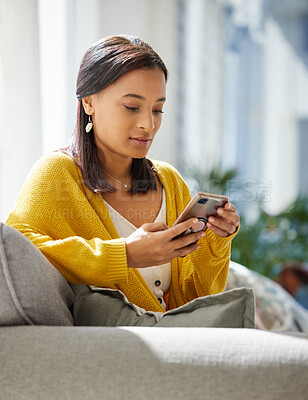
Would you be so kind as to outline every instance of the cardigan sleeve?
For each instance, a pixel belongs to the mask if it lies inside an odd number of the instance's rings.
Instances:
[[[198,241],[200,249],[183,258],[174,259],[172,263],[172,283],[169,292],[169,309],[178,307],[196,298],[222,292],[226,284],[228,273],[231,249],[231,242],[236,233],[225,238],[220,237],[207,228],[206,236]],[[167,168],[164,174],[160,174],[164,179],[165,186],[170,193],[167,214],[169,218],[168,223],[170,227],[174,221],[179,215],[191,199],[190,193],[186,183],[179,173],[173,168]]]
[[[225,287],[227,279],[229,267],[231,248],[231,242],[236,233],[225,238],[220,237],[208,229],[206,229],[206,236],[198,241],[200,249],[182,259],[178,259],[178,279],[181,293],[185,302],[193,300],[194,298],[219,293],[223,291]]]
[[[111,236],[105,225],[108,220],[107,214],[103,213],[104,207],[103,201],[94,194],[93,200],[86,192],[78,169],[69,157],[59,152],[40,160],[35,164],[23,186],[13,209],[6,223],[24,234],[70,282],[80,284],[89,284],[97,286],[104,286],[127,282],[128,278],[125,239]],[[97,204],[103,206],[101,210]]]

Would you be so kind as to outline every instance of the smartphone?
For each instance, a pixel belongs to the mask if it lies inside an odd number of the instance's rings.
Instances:
[[[212,194],[203,192],[198,192],[191,200],[177,219],[172,226],[174,226],[186,220],[194,217],[197,218],[199,222],[194,225],[180,236],[189,234],[190,233],[194,233],[206,229],[206,224],[210,216],[217,216],[217,209],[224,206],[229,200],[227,196],[221,195]]]

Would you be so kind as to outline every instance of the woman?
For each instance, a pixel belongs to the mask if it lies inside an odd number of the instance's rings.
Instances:
[[[167,70],[162,60],[149,45],[134,37],[112,36],[95,43],[86,53],[82,61],[77,81],[78,115],[75,131],[69,148],[44,157],[35,164],[6,223],[17,229],[33,242],[59,271],[72,283],[100,286],[121,290],[131,302],[147,310],[163,311],[181,306],[197,297],[220,292],[224,289],[228,272],[231,241],[238,228],[239,220],[235,206],[229,203],[218,211],[218,216],[209,221],[206,232],[200,232],[173,239],[193,225],[197,220],[191,219],[169,229],[191,198],[185,183],[177,171],[166,163],[148,160],[146,156],[161,124],[164,103],[166,99],[165,89],[167,77]]]

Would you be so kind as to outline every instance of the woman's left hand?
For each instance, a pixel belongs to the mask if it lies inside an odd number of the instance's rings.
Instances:
[[[217,212],[217,216],[213,217],[213,216],[209,217],[206,227],[216,234],[221,237],[226,237],[232,234],[237,230],[239,223],[240,218],[237,212],[236,207],[231,203],[229,202],[223,207],[218,208]]]

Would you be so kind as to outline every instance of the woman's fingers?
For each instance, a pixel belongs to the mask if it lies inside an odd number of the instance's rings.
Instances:
[[[236,231],[239,224],[240,218],[237,213],[236,208],[232,203],[227,203],[224,208],[220,207],[217,211],[217,216],[213,216],[209,217],[208,222],[206,226],[219,236],[224,237],[228,236],[232,234]]]
[[[224,209],[234,212],[238,211],[237,210],[235,205],[229,202],[227,202],[224,207]]]
[[[231,232],[227,231],[224,229],[220,228],[216,225],[210,224],[212,223],[207,223],[207,225],[208,229],[209,229],[216,234],[221,237],[226,237],[230,235],[236,231]]]
[[[236,207],[230,203],[227,204],[230,204],[230,207],[226,208],[219,208],[217,211],[218,216],[222,217],[223,219],[232,224],[237,225],[238,225],[240,218],[238,214],[237,215]]]
[[[156,232],[163,231],[169,229],[169,227],[163,222],[156,222],[152,223],[146,223],[142,225],[143,230],[147,232]]]
[[[214,232],[216,233],[220,230],[226,232],[228,236],[229,235],[233,234],[236,231],[238,224],[234,224],[230,222],[223,219],[221,219],[217,217],[210,217],[208,221],[207,226],[209,229],[213,230],[212,228],[213,226],[219,229],[215,231]],[[221,236],[220,233],[219,236]],[[222,235],[225,236],[227,235]]]
[[[184,248],[191,247],[191,245],[195,245],[197,241],[206,235],[207,234],[203,231],[199,231],[201,232],[194,233],[190,233],[186,235],[178,237],[172,241],[172,245],[174,246],[175,250],[183,249]]]
[[[176,251],[174,257],[182,257],[182,258],[186,256],[199,249],[201,247],[197,244],[191,244],[191,245],[180,248]]]
[[[196,218],[191,218],[187,220],[171,227],[168,232],[169,236],[169,239],[175,239],[177,236],[181,235],[191,228],[191,227],[197,223],[198,223],[198,219]]]

